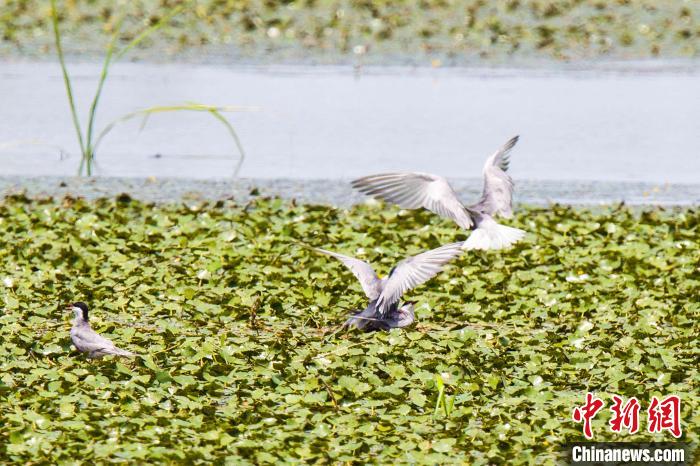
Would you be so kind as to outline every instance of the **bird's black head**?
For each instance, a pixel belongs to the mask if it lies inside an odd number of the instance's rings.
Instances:
[[[88,308],[86,304],[82,302],[76,302],[72,304],[72,306],[81,309],[83,318],[86,321],[88,321]]]

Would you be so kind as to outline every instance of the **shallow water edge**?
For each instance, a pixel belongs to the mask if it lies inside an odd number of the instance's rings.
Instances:
[[[190,201],[198,202],[205,201],[232,200],[238,202],[247,202],[257,197],[276,197],[308,203],[331,205],[343,207],[365,202],[368,198],[354,191],[347,180],[312,179],[308,180],[282,178],[270,179],[245,178],[233,180],[211,180],[172,178],[135,178],[24,176],[1,176],[0,181],[0,194],[4,198],[12,195],[23,194],[31,198],[62,197],[69,196],[89,199],[108,198],[126,194],[131,198],[146,202],[163,203]],[[621,203],[629,205],[700,206],[700,184],[660,184],[641,182],[524,180],[516,180],[515,202],[521,204],[544,205],[555,203],[587,206]],[[449,180],[465,203],[476,201],[481,193],[482,183],[481,178],[462,178]]]

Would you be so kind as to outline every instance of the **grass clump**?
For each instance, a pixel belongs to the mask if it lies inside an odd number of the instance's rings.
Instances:
[[[155,106],[134,111],[125,115],[110,123],[96,136],[95,123],[100,100],[110,70],[114,63],[124,56],[155,32],[162,28],[185,8],[188,2],[175,8],[170,8],[163,17],[153,21],[151,25],[138,33],[119,49],[118,45],[121,36],[125,15],[121,14],[113,24],[106,23],[107,29],[113,29],[104,57],[102,68],[95,93],[89,109],[85,134],[83,132],[75,101],[73,88],[64,55],[61,32],[59,26],[59,12],[55,0],[51,0],[50,14],[56,53],[61,69],[72,120],[81,153],[81,160],[77,174],[92,176],[96,160],[97,148],[102,140],[117,124],[138,116],[143,118],[142,129],[151,115],[169,112],[207,112],[224,126],[234,142],[239,155],[233,174],[236,178],[245,159],[245,154],[239,139],[233,127],[227,119],[223,116],[223,112],[239,110],[239,108],[218,106],[195,103],[163,106]]]
[[[625,207],[586,209],[561,207],[520,209],[511,224],[532,233],[510,252],[466,253],[435,279],[409,294],[417,303],[418,325],[401,332],[332,334],[350,311],[365,304],[361,288],[343,266],[293,244],[300,241],[369,259],[384,276],[399,258],[465,237],[450,222],[424,212],[362,206],[347,210],[262,199],[246,204],[147,205],[125,198],[90,202],[72,199],[38,201],[17,197],[0,204],[3,309],[0,324],[0,462],[137,461],[229,461],[237,464],[281,462],[555,464],[561,443],[582,439],[581,426],[573,423],[571,413],[591,390],[609,404],[612,394],[639,398],[644,409],[652,396],[678,395],[682,398],[683,440],[697,444],[700,405],[698,363],[700,212],[694,209],[634,211]],[[93,309],[94,327],[122,347],[148,356],[133,363],[114,359],[89,362],[71,348],[63,302],[85,300]],[[643,410],[641,432],[631,437],[610,433],[608,407],[592,422],[596,440],[672,440],[669,434],[647,434]]]

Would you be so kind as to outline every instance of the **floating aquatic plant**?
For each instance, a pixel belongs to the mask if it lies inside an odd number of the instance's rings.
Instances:
[[[613,57],[622,59],[656,57],[694,57],[700,50],[700,37],[697,32],[700,4],[692,1],[660,3],[656,0],[629,0],[614,2],[583,0],[568,2],[557,0],[504,0],[492,1],[470,0],[410,2],[399,5],[394,2],[328,2],[300,3],[197,0],[155,37],[141,43],[139,49],[154,47],[144,56],[154,56],[181,51],[229,56],[232,48],[245,55],[254,54],[264,59],[271,55],[286,60],[292,57],[322,56],[324,60],[401,63],[408,59],[415,63],[431,64],[470,63],[475,59],[489,60],[554,58],[568,60]],[[104,21],[114,23],[122,11],[128,11],[130,17],[142,19],[124,24],[124,36],[136,37],[145,24],[151,24],[167,15],[174,6],[186,4],[182,0],[134,1],[121,3],[117,9],[111,0],[96,0],[88,2],[66,2],[64,24],[74,35],[91,38],[72,45],[82,52],[96,53],[104,42],[95,39],[104,28]],[[41,0],[9,1],[0,17],[0,50],[46,50],[46,36],[35,32],[46,28],[45,3]]]
[[[581,427],[570,418],[589,390],[607,401],[611,395],[636,396],[645,407],[651,396],[680,395],[682,402],[683,441],[697,445],[700,420],[700,376],[697,365],[700,280],[700,212],[696,209],[604,207],[591,210],[558,206],[518,209],[510,224],[532,232],[511,250],[493,253],[466,253],[440,275],[415,291],[417,326],[374,334],[336,332],[350,311],[364,305],[362,291],[352,276],[295,242],[358,251],[385,274],[400,258],[465,237],[451,222],[420,210],[404,216],[392,207],[360,206],[348,209],[260,199],[245,204],[184,202],[168,205],[142,204],[124,196],[110,200],[31,200],[17,196],[0,203],[0,265],[4,286],[0,286],[0,463],[129,462],[275,463],[557,464],[562,443],[582,439]],[[94,329],[145,357],[134,362],[113,359],[87,361],[70,346],[70,317],[62,305],[80,299],[94,308]],[[592,421],[596,440],[625,441],[673,440],[666,434],[648,434],[643,417],[640,433],[630,436],[610,433],[607,408]]]

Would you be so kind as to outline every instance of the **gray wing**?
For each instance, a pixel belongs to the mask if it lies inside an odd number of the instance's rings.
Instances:
[[[509,166],[509,161],[510,152],[518,141],[519,136],[515,136],[487,159],[483,168],[484,184],[483,192],[479,201],[469,208],[472,210],[485,213],[493,216],[500,215],[506,218],[512,218],[512,203],[513,183],[512,179],[506,172]]]
[[[352,181],[352,186],[367,195],[397,204],[403,208],[410,209],[425,208],[439,215],[453,220],[464,229],[469,229],[473,223],[469,213],[457,197],[455,192],[444,177],[425,173],[391,173],[374,175],[361,178]]]
[[[387,280],[377,302],[376,308],[381,315],[407,291],[429,280],[441,271],[444,265],[461,254],[463,242],[455,242],[405,259],[396,266]]]
[[[118,350],[112,342],[106,338],[98,334],[90,328],[80,328],[70,334],[74,344],[79,351],[93,353],[113,354]]]
[[[367,297],[371,300],[377,299],[381,290],[381,282],[372,267],[366,262],[341,254],[318,248],[312,248],[316,251],[336,258],[342,262],[347,267],[348,267],[359,281]]]

